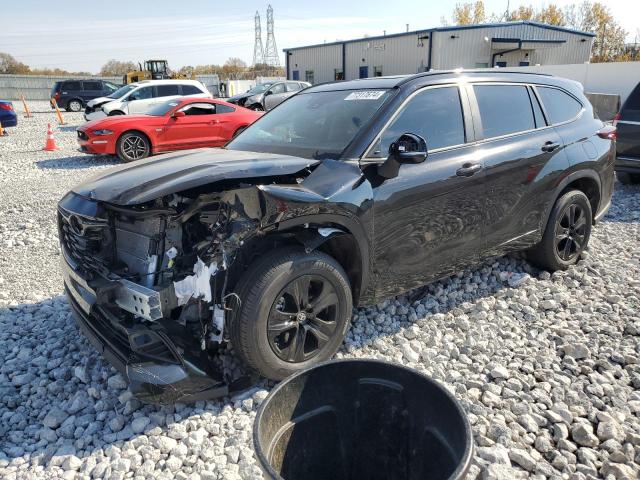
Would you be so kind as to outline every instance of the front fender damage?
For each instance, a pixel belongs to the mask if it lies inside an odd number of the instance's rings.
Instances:
[[[252,373],[245,370],[232,355],[229,334],[230,311],[242,302],[235,290],[236,283],[248,266],[268,250],[264,244],[275,241],[295,241],[311,252],[330,238],[347,234],[340,226],[307,223],[291,231],[282,231],[278,225],[291,219],[329,211],[330,193],[305,182],[311,171],[305,170],[293,176],[273,179],[271,184],[238,183],[231,185],[212,185],[168,195],[144,206],[111,208],[119,228],[134,233],[115,237],[127,239],[134,244],[116,245],[116,252],[123,252],[110,276],[119,285],[108,294],[101,295],[101,305],[110,310],[114,304],[121,308],[110,321],[125,333],[131,351],[123,366],[134,394],[142,400],[157,403],[198,400],[223,396],[251,385],[256,379]],[[342,184],[340,191],[353,191]],[[345,210],[342,215],[352,215],[356,212]],[[140,256],[145,258],[140,265],[135,264]]]

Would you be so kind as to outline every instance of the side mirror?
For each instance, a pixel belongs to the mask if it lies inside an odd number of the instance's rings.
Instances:
[[[176,119],[177,118],[185,117],[186,115],[184,111],[177,111],[172,114],[172,118]]]
[[[274,93],[269,90],[268,90],[264,92],[264,96],[267,96],[273,94],[271,93]]]
[[[378,168],[378,174],[383,177],[388,179],[397,177],[399,170],[401,164],[415,164],[424,162],[428,156],[426,140],[418,135],[410,133],[405,133],[390,145],[388,158]]]

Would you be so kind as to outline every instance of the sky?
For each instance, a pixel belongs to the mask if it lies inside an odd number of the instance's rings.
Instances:
[[[4,0],[0,11],[4,21],[0,31],[0,51],[10,53],[20,61],[36,68],[59,68],[96,73],[108,59],[140,61],[153,58],[167,59],[171,68],[177,69],[185,65],[222,64],[228,57],[238,57],[251,64],[253,57],[255,11],[259,11],[262,19],[263,44],[266,44],[266,10],[269,2],[251,0],[221,2],[209,0],[110,0],[103,2],[88,2],[84,0]],[[275,36],[281,62],[284,62],[283,48],[357,38],[405,31],[407,22],[411,30],[441,26],[442,16],[451,22],[451,14],[458,0],[354,0],[324,0],[313,2],[272,0],[275,24]],[[640,0],[604,0],[617,20],[627,31],[629,41],[640,40]],[[487,13],[506,11],[507,0],[484,0]],[[511,10],[522,4],[544,5],[548,3],[531,0],[510,0]],[[553,0],[560,7],[574,2],[568,0]]]

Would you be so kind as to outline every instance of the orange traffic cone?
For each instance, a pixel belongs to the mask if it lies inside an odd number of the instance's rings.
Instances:
[[[54,138],[52,129],[50,124],[49,122],[48,127],[48,128],[45,146],[44,146],[43,150],[46,151],[53,151],[57,149]]]

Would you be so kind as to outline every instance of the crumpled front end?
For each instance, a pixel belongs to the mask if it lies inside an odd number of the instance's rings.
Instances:
[[[129,379],[131,390],[142,400],[157,403],[185,402],[223,396],[251,385],[251,378],[239,370],[226,350],[225,318],[229,303],[227,288],[230,264],[243,241],[255,233],[256,225],[246,217],[239,218],[217,194],[187,198],[173,196],[142,208],[124,208],[93,201],[71,192],[61,200],[58,209],[58,218],[65,289],[79,327],[103,356]]]

